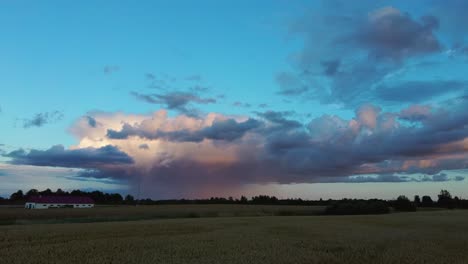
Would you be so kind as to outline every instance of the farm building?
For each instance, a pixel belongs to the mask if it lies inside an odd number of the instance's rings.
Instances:
[[[94,207],[94,202],[91,198],[87,197],[73,196],[37,196],[29,198],[25,205],[25,209],[38,209],[59,208],[90,208]]]

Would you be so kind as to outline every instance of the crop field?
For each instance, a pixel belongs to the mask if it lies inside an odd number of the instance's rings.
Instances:
[[[456,263],[468,263],[468,211],[453,210],[451,211],[433,211],[360,216],[276,216],[188,218],[111,222],[85,223],[6,225],[0,226],[0,263],[165,263],[352,263]]]
[[[324,211],[324,207],[318,206],[314,206],[248,205],[229,204],[221,205],[195,205],[166,205],[120,206],[98,206],[94,208],[86,209],[74,209],[70,208],[37,210],[27,210],[21,207],[0,207],[0,225],[42,223],[61,223],[121,221],[159,219],[164,218],[187,218],[210,217],[228,217],[251,216],[290,216],[294,215],[299,216],[316,215],[320,214]]]

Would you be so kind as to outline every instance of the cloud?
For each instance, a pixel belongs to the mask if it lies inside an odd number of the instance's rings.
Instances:
[[[120,67],[116,65],[106,65],[103,70],[103,72],[107,75],[109,75],[119,71],[120,69]]]
[[[190,81],[194,81],[198,82],[202,80],[202,76],[197,74],[193,75],[191,75],[186,77],[185,80]]]
[[[110,129],[107,132],[107,137],[113,139],[126,139],[131,136],[137,136],[148,139],[165,139],[170,141],[185,142],[200,142],[206,139],[213,140],[232,141],[240,138],[249,131],[259,127],[261,123],[256,120],[252,119],[242,122],[238,122],[233,119],[229,119],[225,120],[215,120],[211,125],[198,130],[192,130],[186,129],[174,131],[166,131],[158,130],[152,131],[141,127],[124,124],[121,131],[117,131]]]
[[[232,105],[236,107],[250,108],[252,105],[249,103],[243,103],[239,101],[237,101],[232,104]]]
[[[290,73],[284,72],[280,73],[276,76],[276,81],[279,85],[280,89],[279,94],[287,96],[295,96],[300,95],[306,93],[309,89],[306,84],[304,84],[302,80],[299,78]]]
[[[376,94],[378,98],[385,101],[417,103],[429,100],[435,97],[450,93],[462,92],[468,90],[468,82],[462,81],[457,81],[410,81],[392,85],[382,85],[376,88]]]
[[[439,22],[436,17],[428,15],[421,17],[419,21],[412,18],[408,13],[404,13],[397,9],[392,7],[384,7],[370,13],[367,20],[363,25],[359,27],[353,38],[361,47],[368,50],[370,55],[380,58],[389,58],[395,60],[401,60],[409,57],[437,52],[441,50],[441,45],[433,31],[438,28]]]
[[[42,127],[42,126],[50,123],[54,123],[63,119],[63,113],[59,111],[55,111],[51,112],[48,112],[38,113],[31,118],[32,119],[24,119],[23,122],[23,128],[38,127]]]
[[[446,17],[439,19],[437,12],[428,13],[423,10],[423,16],[415,16],[396,7],[379,7],[380,2],[373,1],[361,1],[351,4],[344,1],[334,1],[323,5],[316,11],[308,12],[292,23],[289,34],[303,41],[303,47],[289,56],[292,70],[279,72],[276,77],[280,95],[308,100],[316,100],[323,104],[335,104],[351,109],[364,103],[372,102],[383,106],[393,106],[399,103],[427,103],[431,101],[439,102],[450,96],[466,93],[466,80],[461,79],[435,80],[429,76],[439,76],[448,70],[441,65],[447,65],[449,59],[444,52],[445,46],[452,46],[451,53],[458,54],[463,53],[463,47],[468,46],[462,41],[455,42],[443,38],[445,32],[440,32],[440,25]],[[449,70],[455,72],[464,70],[462,64],[452,68],[453,62]],[[429,58],[436,62],[429,66]],[[451,7],[457,4],[444,3]],[[423,70],[420,65],[427,65]],[[395,5],[402,4],[395,1]]]
[[[456,176],[455,179],[455,181],[462,181],[466,178],[463,176]]]
[[[197,85],[193,85],[195,86],[190,87],[190,90],[194,92],[205,92],[209,91],[210,88],[206,86]]]
[[[438,173],[440,174],[433,175],[432,178],[433,181],[447,181],[448,179],[448,178],[447,174],[443,173]]]
[[[144,185],[143,193],[165,197],[175,195],[189,197],[209,195],[242,189],[246,184],[337,182],[380,182],[443,181],[462,180],[455,177],[444,176],[445,171],[463,169],[468,166],[467,152],[468,146],[467,101],[460,98],[458,102],[442,106],[432,106],[430,114],[416,124],[400,118],[402,113],[387,112],[375,105],[364,105],[357,108],[353,117],[345,118],[333,115],[325,115],[313,118],[305,124],[295,120],[293,112],[272,112],[256,113],[257,118],[245,116],[228,116],[212,112],[196,118],[182,114],[170,118],[164,109],[149,115],[133,115],[121,113],[89,113],[101,125],[94,128],[90,126],[84,118],[78,120],[70,130],[76,136],[79,143],[68,151],[61,147],[54,147],[49,150],[28,152],[20,150],[7,154],[12,163],[42,166],[57,166],[82,168],[79,177],[99,179],[106,178],[128,181],[132,186]],[[411,118],[418,115],[417,106],[410,106]],[[417,175],[427,175],[419,179]]]
[[[148,144],[142,143],[144,144],[140,144],[139,147],[139,149],[143,149],[148,150],[150,149]]]
[[[192,108],[189,107],[193,104],[211,104],[216,103],[216,99],[212,98],[203,98],[196,94],[191,92],[171,92],[164,94],[143,94],[135,92],[130,93],[138,99],[148,103],[162,105],[169,109],[178,111],[185,114],[190,115],[197,115],[196,111]]]
[[[56,145],[47,150],[37,150],[33,149],[28,152],[22,149],[16,150],[4,155],[6,157],[11,158],[10,164],[21,165],[47,166],[56,167],[83,168],[93,168],[101,166],[107,167],[105,166],[132,164],[133,162],[132,158],[114,146],[109,145],[99,148],[86,148],[66,150],[62,145]]]
[[[91,116],[87,116],[84,118],[86,118],[89,125],[91,127],[95,128],[97,125],[98,124],[96,120]]]
[[[332,76],[336,74],[338,72],[341,62],[341,61],[336,59],[336,60],[325,61],[321,62],[322,65],[324,69],[324,71],[323,73],[328,76]]]
[[[398,117],[403,120],[405,120],[413,122],[421,121],[427,119],[431,114],[432,110],[430,106],[424,105],[413,105],[407,108],[403,109],[402,109]]]
[[[291,128],[295,128],[303,126],[302,123],[299,122],[295,120],[289,119],[286,117],[291,116],[295,113],[294,112],[286,111],[281,112],[271,111],[268,111],[264,112],[256,112],[257,115],[270,122],[276,124],[286,127]]]
[[[317,179],[317,182],[326,183],[394,183],[417,182],[442,182],[459,181],[464,180],[464,177],[458,176],[454,177],[450,177],[445,173],[438,173],[440,174],[432,175],[417,176],[407,175],[386,174],[367,176],[338,177]]]

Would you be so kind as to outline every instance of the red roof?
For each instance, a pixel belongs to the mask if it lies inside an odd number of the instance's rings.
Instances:
[[[94,200],[89,197],[81,196],[35,196],[28,199],[28,202],[34,203],[53,204],[94,204]]]

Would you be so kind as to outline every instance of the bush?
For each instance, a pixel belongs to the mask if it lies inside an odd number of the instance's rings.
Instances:
[[[373,214],[384,214],[389,213],[389,209],[387,203],[383,201],[379,200],[351,200],[343,199],[345,200],[338,201],[328,206],[325,211],[325,214],[334,215],[352,215]]]

